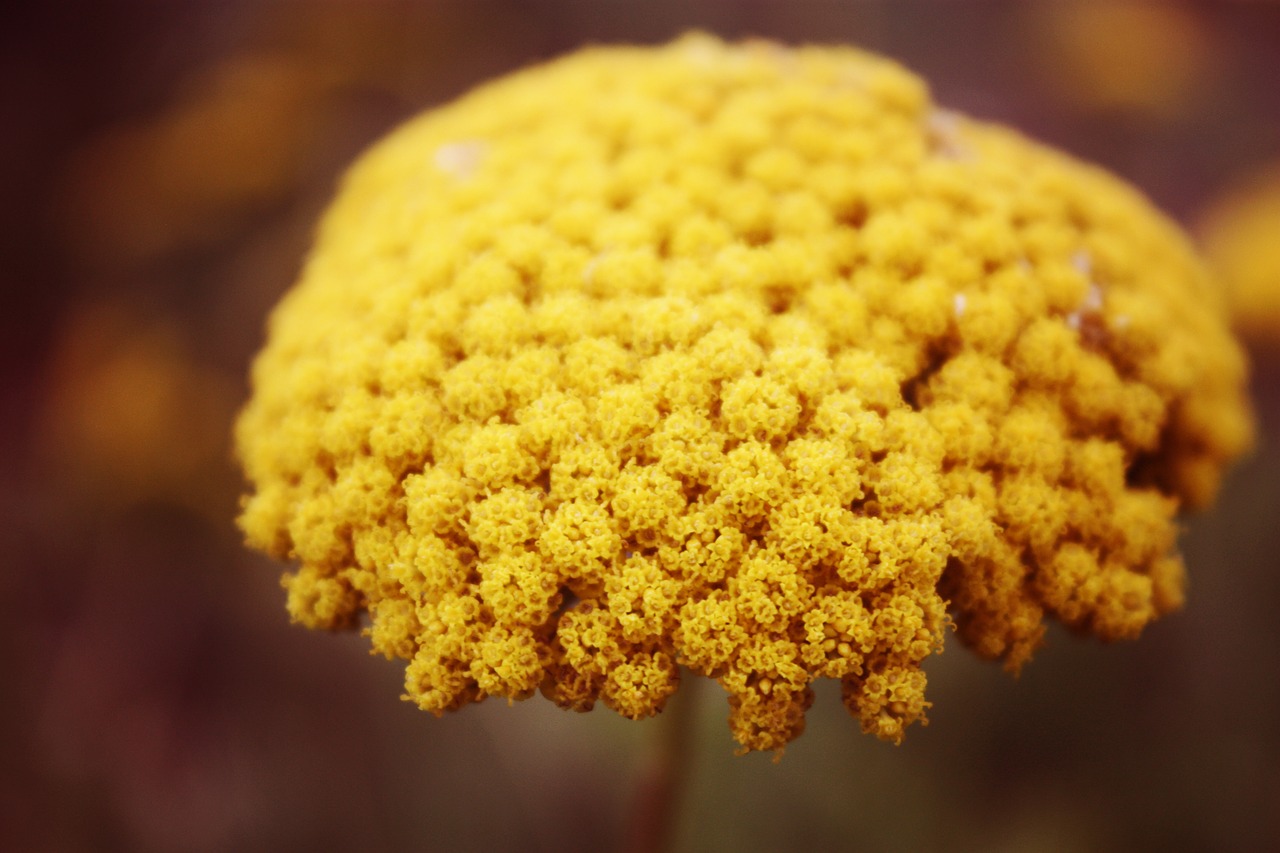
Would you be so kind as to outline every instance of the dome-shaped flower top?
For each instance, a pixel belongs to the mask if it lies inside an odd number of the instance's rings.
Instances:
[[[853,50],[727,44],[692,36],[660,49],[594,49],[506,78],[400,128],[355,165],[327,216],[301,280],[274,313],[237,438],[252,492],[240,521],[252,545],[299,565],[286,579],[291,616],[310,627],[350,627],[366,611],[374,649],[407,660],[407,697],[437,714],[492,695],[524,699],[539,690],[565,708],[588,709],[598,700],[633,719],[656,713],[678,684],[680,666],[717,680],[730,695],[732,731],[746,749],[779,749],[800,732],[815,678],[841,679],[846,703],[867,731],[894,741],[925,712],[923,660],[941,646],[949,611],[966,643],[1016,670],[1040,643],[1046,614],[1106,639],[1130,637],[1183,599],[1173,514],[1212,497],[1223,464],[1249,442],[1242,355],[1225,331],[1214,289],[1177,229],[1116,180],[1002,130],[935,109],[922,83],[893,64]]]

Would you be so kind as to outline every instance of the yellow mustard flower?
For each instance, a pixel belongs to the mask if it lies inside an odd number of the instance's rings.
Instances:
[[[1117,180],[1003,130],[936,109],[921,81],[890,62],[850,49],[798,47],[690,36],[661,48],[594,48],[498,81],[400,128],[356,163],[325,220],[300,281],[274,312],[237,441],[252,489],[240,521],[252,545],[299,566],[285,580],[291,617],[307,626],[340,629],[363,619],[375,651],[407,660],[406,698],[437,714],[493,695],[522,700],[539,691],[567,709],[588,710],[598,700],[631,719],[659,712],[686,670],[717,680],[729,694],[731,731],[745,749],[778,750],[801,732],[816,678],[840,679],[845,702],[866,731],[895,742],[928,708],[921,662],[940,648],[951,619],[965,643],[1016,670],[1041,642],[1046,615],[1105,639],[1129,637],[1182,601],[1183,566],[1174,549],[1176,511],[1211,499],[1223,465],[1250,441],[1243,355],[1226,331],[1216,292],[1180,231]]]

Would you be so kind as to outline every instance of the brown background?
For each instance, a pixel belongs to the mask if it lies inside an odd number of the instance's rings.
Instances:
[[[232,523],[240,484],[226,440],[267,310],[293,280],[313,225],[343,165],[396,123],[487,78],[592,41],[662,41],[692,26],[731,36],[853,43],[889,54],[928,77],[941,104],[1006,123],[1124,175],[1190,227],[1216,197],[1280,160],[1280,7],[1264,2],[1127,4],[952,2],[703,2],[596,0],[94,3],[23,3],[0,30],[0,168],[2,437],[0,554],[0,850],[608,850],[617,847],[633,776],[655,728],[601,711],[579,717],[539,699],[513,707],[493,701],[438,720],[399,702],[401,667],[368,656],[361,637],[316,635],[287,625],[276,565],[244,551]],[[897,749],[859,734],[829,685],[820,690],[807,731],[777,766],[766,756],[734,757],[718,687],[704,686],[688,802],[677,830],[679,850],[1266,850],[1280,833],[1280,524],[1280,337],[1252,342],[1263,445],[1229,480],[1218,508],[1189,522],[1184,544],[1192,575],[1189,607],[1130,644],[1108,648],[1058,632],[1016,683],[955,644],[928,665],[933,719]]]

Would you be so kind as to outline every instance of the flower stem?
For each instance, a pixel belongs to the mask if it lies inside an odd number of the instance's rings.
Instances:
[[[681,685],[661,714],[653,748],[640,777],[626,838],[625,853],[664,853],[671,849],[679,816],[681,802],[692,764],[693,751],[691,744],[693,730],[696,724],[695,709],[700,678],[685,672]]]

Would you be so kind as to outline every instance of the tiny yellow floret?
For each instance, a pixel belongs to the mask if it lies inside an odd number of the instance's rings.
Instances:
[[[660,48],[595,48],[510,76],[411,122],[369,151],[346,176],[299,282],[274,312],[236,440],[251,487],[240,521],[251,545],[298,566],[285,580],[291,617],[310,627],[352,627],[366,614],[375,651],[407,660],[406,698],[437,714],[492,695],[521,700],[537,692],[578,711],[600,702],[633,719],[660,712],[685,671],[717,680],[730,696],[732,733],[745,750],[780,750],[801,732],[816,678],[835,678],[864,730],[895,743],[928,709],[922,661],[941,648],[948,624],[977,652],[1017,670],[1041,643],[1046,615],[1105,639],[1127,638],[1182,602],[1183,568],[1175,549],[1177,511],[1210,501],[1222,470],[1251,440],[1243,355],[1227,332],[1216,290],[1178,229],[1117,180],[1003,130],[936,109],[921,81],[890,62],[847,48],[800,48],[690,36]]]

